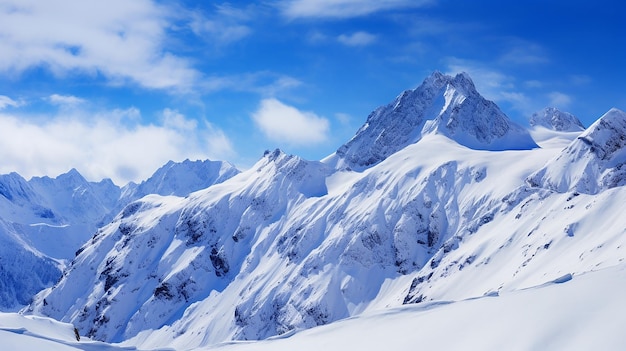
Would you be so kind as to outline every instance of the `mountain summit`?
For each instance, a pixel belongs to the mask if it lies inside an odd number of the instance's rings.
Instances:
[[[547,107],[533,114],[529,122],[531,127],[540,126],[557,131],[566,132],[579,132],[585,129],[583,125],[579,119],[570,113],[561,111],[553,107]]]
[[[544,187],[562,193],[570,190],[590,194],[595,194],[614,187],[626,185],[626,113],[614,107],[605,114],[588,128],[565,149],[545,166],[529,177],[527,181],[532,186]]]
[[[327,162],[336,162],[339,167],[345,166],[355,169],[361,169],[378,163],[390,155],[418,141],[428,134],[441,134],[468,148],[480,150],[490,150],[531,149],[537,146],[527,131],[513,122],[492,102],[487,100],[478,93],[470,77],[464,72],[453,77],[435,71],[416,89],[404,91],[392,103],[378,108],[369,115],[365,123],[351,140],[339,148],[336,153],[328,158]]]

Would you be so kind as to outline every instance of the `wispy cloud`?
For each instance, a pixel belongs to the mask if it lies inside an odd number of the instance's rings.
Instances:
[[[0,58],[0,73],[15,75],[33,67],[44,67],[59,76],[78,72],[92,76],[101,76],[113,84],[125,84],[130,82],[146,88],[183,90],[188,88],[199,78],[199,72],[193,68],[188,60],[173,54],[166,49],[165,38],[170,21],[168,10],[150,0],[127,1],[113,0],[106,2],[87,0],[29,1],[5,0],[0,8],[0,44],[2,51]]]
[[[236,8],[229,4],[223,4],[219,5],[215,5],[215,13],[207,15],[197,11],[190,13],[191,21],[190,26],[193,32],[198,36],[208,41],[216,43],[228,43],[240,40],[250,35],[253,31],[246,23],[250,21],[253,17],[251,13],[250,7],[246,9]]]
[[[107,177],[119,184],[124,184],[130,180],[137,181],[145,179],[159,167],[169,160],[181,161],[187,158],[196,159],[222,159],[234,155],[232,143],[224,132],[207,122],[199,122],[170,109],[164,109],[160,123],[145,125],[136,123],[140,118],[140,111],[135,108],[101,111],[92,116],[92,112],[76,111],[70,115],[66,114],[43,118],[6,114],[0,114],[0,157],[3,161],[0,167],[0,173],[16,171],[26,177],[37,175],[57,175],[75,167],[89,179],[98,180]]]
[[[25,102],[13,100],[9,97],[4,95],[0,95],[0,110],[2,110],[8,107],[18,107],[22,106]]]
[[[368,15],[376,12],[392,10],[421,7],[433,3],[433,0],[330,0],[284,0],[277,3],[284,16],[292,19],[301,18],[334,18],[339,19],[357,17]]]
[[[327,140],[329,131],[329,121],[325,118],[319,116],[312,112],[305,111],[301,111],[294,107],[285,104],[274,98],[263,99],[258,109],[252,114],[252,118],[261,131],[270,139],[277,142],[283,142],[294,145],[307,145],[316,144]]]
[[[351,34],[342,34],[338,36],[337,40],[341,43],[348,46],[366,46],[371,44],[375,42],[378,36],[363,31],[359,31]]]
[[[505,102],[524,115],[529,115],[538,110],[539,106],[522,91],[515,83],[515,78],[488,66],[473,61],[454,58],[448,58],[448,69],[450,74],[455,74],[461,72],[465,72],[469,74],[474,82],[478,91],[488,99],[499,103]]]
[[[85,100],[72,95],[68,95],[52,94],[47,99],[47,101],[54,105],[63,106],[74,106],[85,103]]]
[[[280,93],[297,87],[303,84],[301,81],[293,77],[266,71],[258,71],[260,72],[247,73],[224,76],[214,76],[208,77],[199,85],[204,92],[212,92],[224,90],[250,92],[259,94],[265,96],[274,96]]]
[[[564,93],[555,91],[548,94],[549,100],[549,106],[555,107],[563,109],[563,108],[567,108],[571,103],[572,102],[572,98],[568,95]]]

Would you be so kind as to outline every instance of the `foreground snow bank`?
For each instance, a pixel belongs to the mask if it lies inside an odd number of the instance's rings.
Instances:
[[[197,350],[241,351],[270,350],[371,350],[394,349],[406,350],[416,348],[431,350],[531,350],[538,349],[571,350],[626,350],[626,336],[622,329],[626,322],[626,300],[622,297],[626,288],[626,263],[622,265],[580,275],[567,275],[530,289],[454,302],[433,302],[400,307],[367,314],[296,333],[291,333],[263,341],[251,342],[231,342]],[[83,338],[78,343],[75,339],[72,325],[45,318],[0,312],[0,350],[136,350],[128,341],[125,347],[96,342]]]
[[[438,302],[416,305],[410,305],[345,320],[304,331],[290,336],[252,343],[237,342],[224,344],[207,349],[243,351],[256,350],[372,350],[393,349],[406,350],[416,348],[430,350],[530,350],[540,349],[561,350],[626,350],[626,336],[622,329],[626,322],[626,300],[622,298],[626,287],[626,265],[572,277],[568,276],[537,287],[496,296],[490,296],[455,302]]]
[[[52,351],[83,350],[92,351],[135,350],[134,347],[121,348],[100,342],[90,340],[86,338],[82,337],[79,343],[76,339],[73,326],[70,324],[58,322],[50,318],[31,316],[25,316],[15,313],[0,313],[0,350],[23,351],[41,350]]]

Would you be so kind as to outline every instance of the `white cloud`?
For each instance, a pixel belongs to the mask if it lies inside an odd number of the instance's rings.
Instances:
[[[23,105],[24,103],[20,101],[16,101],[4,95],[0,95],[0,110],[2,110],[8,107],[19,107]]]
[[[365,46],[371,44],[375,42],[377,38],[375,35],[363,31],[359,31],[349,35],[345,34],[340,35],[337,39],[342,44],[349,46]]]
[[[299,18],[349,18],[363,16],[376,12],[389,10],[421,7],[433,3],[433,0],[284,0],[277,3],[284,16],[292,19]]]
[[[76,112],[69,116],[65,114],[44,120],[30,117],[0,114],[0,157],[3,161],[0,167],[0,174],[15,171],[26,177],[37,175],[57,175],[75,167],[89,180],[99,180],[106,177],[121,185],[131,180],[138,181],[145,179],[161,166],[169,160],[181,161],[187,158],[194,159],[225,159],[234,155],[231,142],[222,131],[207,123],[201,125],[173,110],[164,110],[162,123],[143,125],[137,123],[139,111],[133,107],[129,109],[100,112],[88,119],[85,112]]]
[[[266,96],[274,96],[280,92],[300,86],[302,82],[290,76],[282,75],[266,71],[226,76],[215,76],[207,78],[202,82],[201,86],[204,90],[209,92],[227,89],[234,91],[254,92]]]
[[[554,91],[548,94],[549,100],[550,98],[549,106],[560,108],[564,108],[568,107],[571,103],[572,101],[571,97],[563,93]]]
[[[0,46],[2,50],[0,57],[0,72],[18,74],[32,67],[43,67],[60,76],[75,72],[104,77],[113,84],[134,83],[144,87],[183,90],[188,89],[200,74],[191,67],[189,62],[168,52],[165,47],[166,31],[170,25],[168,10],[149,0],[111,0],[106,2],[95,0],[64,0],[48,1],[26,0],[5,0],[0,8]]]
[[[50,103],[54,105],[65,106],[73,106],[81,104],[85,102],[86,101],[82,99],[75,96],[70,95],[66,95],[52,94],[47,99]]]
[[[252,118],[257,125],[266,136],[273,141],[284,142],[295,145],[306,145],[319,143],[327,140],[329,129],[329,121],[325,118],[319,116],[312,112],[305,111],[301,111],[294,107],[286,105],[274,98],[271,98],[262,100],[258,110],[252,114]]]
[[[249,21],[252,17],[248,11],[236,8],[228,4],[215,5],[216,10],[214,15],[210,17],[205,16],[198,12],[191,13],[192,20],[190,26],[193,32],[197,35],[213,42],[228,43],[239,40],[251,34],[252,32],[251,28],[243,23]]]

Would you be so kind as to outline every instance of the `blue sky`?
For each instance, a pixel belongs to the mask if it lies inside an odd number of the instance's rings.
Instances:
[[[626,25],[623,19],[626,8],[620,1],[549,1],[341,0],[186,1],[117,0],[0,0],[0,173],[16,171],[26,177],[38,175],[55,176],[75,167],[91,181],[109,177],[119,184],[143,180],[168,160],[201,159],[227,160],[242,168],[250,167],[268,149],[278,148],[314,161],[333,152],[353,135],[374,108],[390,102],[403,90],[414,88],[434,70],[452,74],[466,70],[484,96],[496,102],[509,117],[524,125],[533,112],[550,105],[577,115],[587,126],[613,106],[626,111]]]

